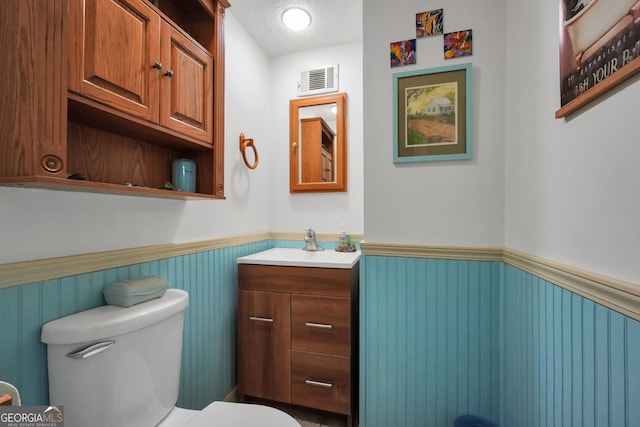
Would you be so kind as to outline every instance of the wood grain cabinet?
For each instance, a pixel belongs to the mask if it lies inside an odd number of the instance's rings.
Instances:
[[[70,8],[71,38],[69,90],[129,114],[183,133],[211,144],[212,140],[213,73],[212,69],[213,61],[211,55],[188,36],[159,15],[151,6],[141,0],[71,0]]]
[[[7,102],[1,107],[0,124],[4,137],[0,143],[0,185],[7,185],[176,198],[224,198],[224,192],[224,15],[229,3],[223,0],[2,0],[0,8],[0,20],[3,30],[0,46],[10,67],[0,86]],[[182,194],[156,188],[171,180],[171,162],[178,157],[192,158],[196,163],[196,193]],[[84,181],[67,180],[72,173],[87,177]]]
[[[354,425],[357,416],[358,354],[358,294],[359,268],[358,263],[350,269],[275,266],[239,264],[238,343],[239,394],[247,399],[254,398],[270,400],[345,415],[349,426]]]
[[[320,117],[308,118],[300,119],[302,148],[301,147],[302,175],[302,183],[315,182],[331,182],[335,181],[333,172],[334,168],[333,159],[333,153],[335,137],[335,133],[327,123]]]

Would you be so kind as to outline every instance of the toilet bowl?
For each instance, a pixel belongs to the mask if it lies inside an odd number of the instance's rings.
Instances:
[[[127,308],[109,305],[98,307],[55,320],[44,325],[40,340],[47,345],[50,404],[64,406],[65,427],[184,427],[300,427],[299,423],[285,412],[264,405],[224,402],[213,402],[200,411],[176,408],[179,387],[184,311],[188,305],[188,293],[182,290],[170,289],[162,297]]]
[[[274,427],[300,427],[299,423],[286,413],[277,409],[257,404],[234,403],[217,401],[210,404],[201,411],[195,411],[176,408],[156,427]]]

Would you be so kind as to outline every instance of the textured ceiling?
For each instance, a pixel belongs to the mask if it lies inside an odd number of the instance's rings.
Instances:
[[[268,56],[274,56],[340,44],[361,41],[362,37],[362,0],[230,0],[231,6],[229,10],[237,19],[255,41],[261,46]],[[312,21],[308,28],[299,32],[294,32],[286,28],[279,18],[285,9],[295,6],[301,7],[307,10],[312,16]]]

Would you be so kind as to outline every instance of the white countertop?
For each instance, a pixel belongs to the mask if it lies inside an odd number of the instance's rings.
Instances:
[[[274,248],[265,251],[250,255],[237,258],[238,264],[251,264],[306,267],[337,268],[347,269],[351,268],[356,264],[360,257],[361,251],[351,252],[338,252],[333,250],[315,251],[304,251],[299,248]]]

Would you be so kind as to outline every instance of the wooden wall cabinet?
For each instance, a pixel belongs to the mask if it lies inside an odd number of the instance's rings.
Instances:
[[[320,117],[308,118],[300,119],[301,133],[301,143],[302,183],[319,182],[331,182],[335,181],[333,174],[333,152],[335,137],[335,133],[327,123]]]
[[[349,426],[353,425],[357,418],[358,384],[358,299],[359,265],[346,269],[238,264],[239,295],[238,300],[238,389],[241,396],[280,402],[345,415]]]
[[[175,198],[224,198],[224,13],[229,4],[226,0],[123,0],[3,0],[0,5],[0,22],[3,26],[0,46],[8,63],[13,64],[0,87],[7,101],[1,108],[0,125],[3,135],[0,145],[0,185],[6,185]],[[156,189],[171,179],[171,162],[179,156],[194,159],[197,165],[196,194]],[[71,174],[84,174],[88,180],[80,181],[66,179]]]

